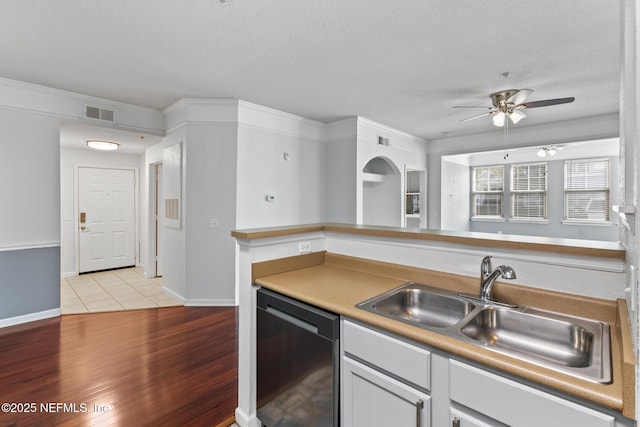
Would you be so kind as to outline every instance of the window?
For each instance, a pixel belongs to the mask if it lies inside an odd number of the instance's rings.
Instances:
[[[486,167],[477,167],[473,168],[472,216],[476,218],[503,218],[504,178],[504,166],[488,166]]]
[[[546,211],[547,167],[546,163],[535,163],[533,164],[527,164],[513,165],[511,168],[511,217],[515,219],[540,220],[546,219]]]
[[[565,173],[564,180],[565,197],[564,208],[564,220],[569,221],[604,223],[609,221],[609,159],[581,159],[579,160],[566,160],[564,166]]]

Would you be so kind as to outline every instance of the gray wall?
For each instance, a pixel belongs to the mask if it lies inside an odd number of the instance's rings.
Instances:
[[[60,248],[55,246],[50,248],[37,248],[0,252],[0,271],[2,279],[0,281],[0,319],[15,317],[60,308]]]

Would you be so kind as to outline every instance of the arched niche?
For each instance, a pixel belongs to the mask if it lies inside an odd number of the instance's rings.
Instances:
[[[371,225],[402,226],[402,175],[399,169],[390,159],[379,156],[368,161],[362,170],[363,174],[363,224]]]

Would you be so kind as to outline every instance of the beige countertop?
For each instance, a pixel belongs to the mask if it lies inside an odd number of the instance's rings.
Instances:
[[[548,291],[500,282],[495,286],[495,298],[500,301],[530,306],[605,321],[611,325],[612,382],[608,384],[598,384],[576,378],[446,336],[356,308],[356,304],[399,286],[408,281],[413,281],[469,293],[477,293],[478,284],[475,278],[327,253],[320,252],[311,254],[253,264],[253,277],[256,283],[264,287],[330,311],[368,324],[505,372],[579,398],[619,411],[628,418],[635,418],[635,360],[627,316],[626,305],[623,300],[612,301]]]

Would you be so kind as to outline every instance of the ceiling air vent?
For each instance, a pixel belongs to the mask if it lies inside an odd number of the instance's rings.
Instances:
[[[389,140],[389,138],[386,138],[378,135],[378,145],[387,146],[387,147],[390,145]]]
[[[89,106],[85,106],[85,110],[84,114],[86,118],[101,120],[105,121],[114,122],[115,112],[112,110],[104,109],[97,107]]]

